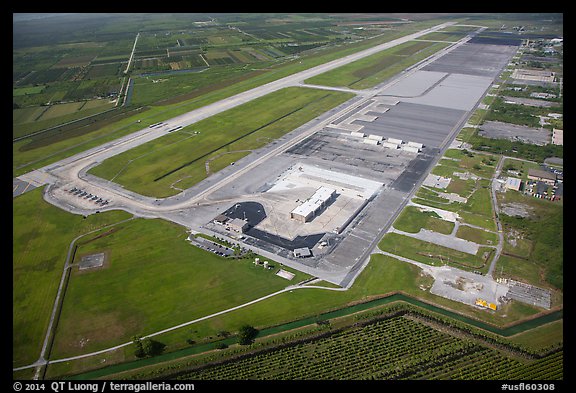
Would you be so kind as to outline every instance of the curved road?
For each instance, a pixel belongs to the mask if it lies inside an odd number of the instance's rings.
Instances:
[[[36,178],[49,174],[43,182],[53,184],[57,182],[64,184],[73,182],[80,187],[90,188],[92,193],[114,201],[118,205],[151,212],[166,212],[184,208],[195,204],[206,194],[208,190],[199,195],[186,196],[185,191],[178,196],[169,198],[176,201],[181,195],[185,198],[179,202],[163,206],[154,203],[157,199],[144,197],[105,184],[95,183],[82,176],[83,171],[90,167],[99,163],[108,158],[165,135],[176,127],[186,127],[199,121],[286,87],[297,86],[307,79],[368,56],[404,43],[432,32],[446,28],[456,22],[447,22],[347,56],[334,60],[263,85],[162,122],[162,126],[155,128],[146,128],[110,143],[105,144],[49,165],[22,176]],[[59,197],[53,193],[44,197],[50,202],[68,210],[68,203],[58,203]],[[281,149],[277,149],[256,162],[250,168],[276,153]],[[298,141],[309,135],[303,135]],[[94,208],[94,210],[107,210]]]

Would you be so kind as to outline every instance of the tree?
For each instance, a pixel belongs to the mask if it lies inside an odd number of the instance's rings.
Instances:
[[[149,338],[142,339],[142,336],[135,336],[132,338],[135,346],[135,356],[139,358],[157,356],[155,355],[161,354],[165,347],[165,344],[153,340]]]
[[[135,346],[135,348],[134,355],[139,358],[141,358],[145,356],[145,354],[142,343],[141,336],[133,336],[133,338],[132,339]]]
[[[142,347],[145,355],[149,357],[155,356],[161,354],[165,348],[165,344],[159,342],[151,339],[147,338],[142,341]]]
[[[251,344],[254,340],[259,331],[253,327],[249,325],[243,325],[239,330],[239,335],[238,333],[239,340],[239,344],[243,345],[247,345]]]

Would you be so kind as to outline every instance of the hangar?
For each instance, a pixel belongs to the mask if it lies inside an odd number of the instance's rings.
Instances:
[[[305,202],[291,211],[290,216],[291,218],[304,223],[310,221],[322,209],[327,206],[330,201],[334,199],[336,193],[335,189],[322,186],[316,190],[316,192]]]

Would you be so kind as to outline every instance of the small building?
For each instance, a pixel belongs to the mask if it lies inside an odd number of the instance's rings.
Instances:
[[[556,181],[556,175],[553,173],[548,171],[537,169],[530,168],[528,172],[528,179],[538,181],[540,181],[550,185],[554,185]]]
[[[410,141],[407,144],[407,146],[418,147],[416,148],[421,149],[423,148],[423,144],[421,143]]]
[[[224,225],[227,221],[228,223],[229,218],[226,216],[222,214],[219,215],[213,219],[213,221],[215,224]]]
[[[398,144],[385,141],[386,142],[382,142],[382,146],[389,149],[396,149],[398,148]]]
[[[399,139],[393,138],[387,138],[387,142],[392,143],[398,145],[402,144],[403,141]]]
[[[420,151],[419,147],[407,145],[403,145],[402,148],[402,150],[409,152],[415,153],[419,153]]]
[[[244,233],[248,228],[249,223],[245,220],[237,218],[235,218],[228,222],[228,225],[229,229],[235,232],[240,233]]]
[[[505,188],[517,191],[519,191],[519,190],[521,186],[521,179],[512,177],[508,177],[505,184]]]
[[[556,129],[554,128],[552,132],[552,144],[559,145],[563,145],[563,130],[561,129]]]
[[[310,250],[311,249],[304,247],[306,248],[298,248],[293,250],[294,257],[301,258],[303,258],[310,257],[312,254]]]

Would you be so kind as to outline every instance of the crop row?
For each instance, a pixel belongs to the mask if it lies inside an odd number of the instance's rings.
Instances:
[[[562,379],[562,352],[557,352],[537,360],[518,360],[504,355],[499,351],[482,346],[474,341],[455,337],[413,320],[403,317],[397,317],[378,321],[364,326],[344,330],[314,341],[286,347],[244,358],[196,370],[179,376],[183,379],[517,379],[521,380],[538,379]]]

